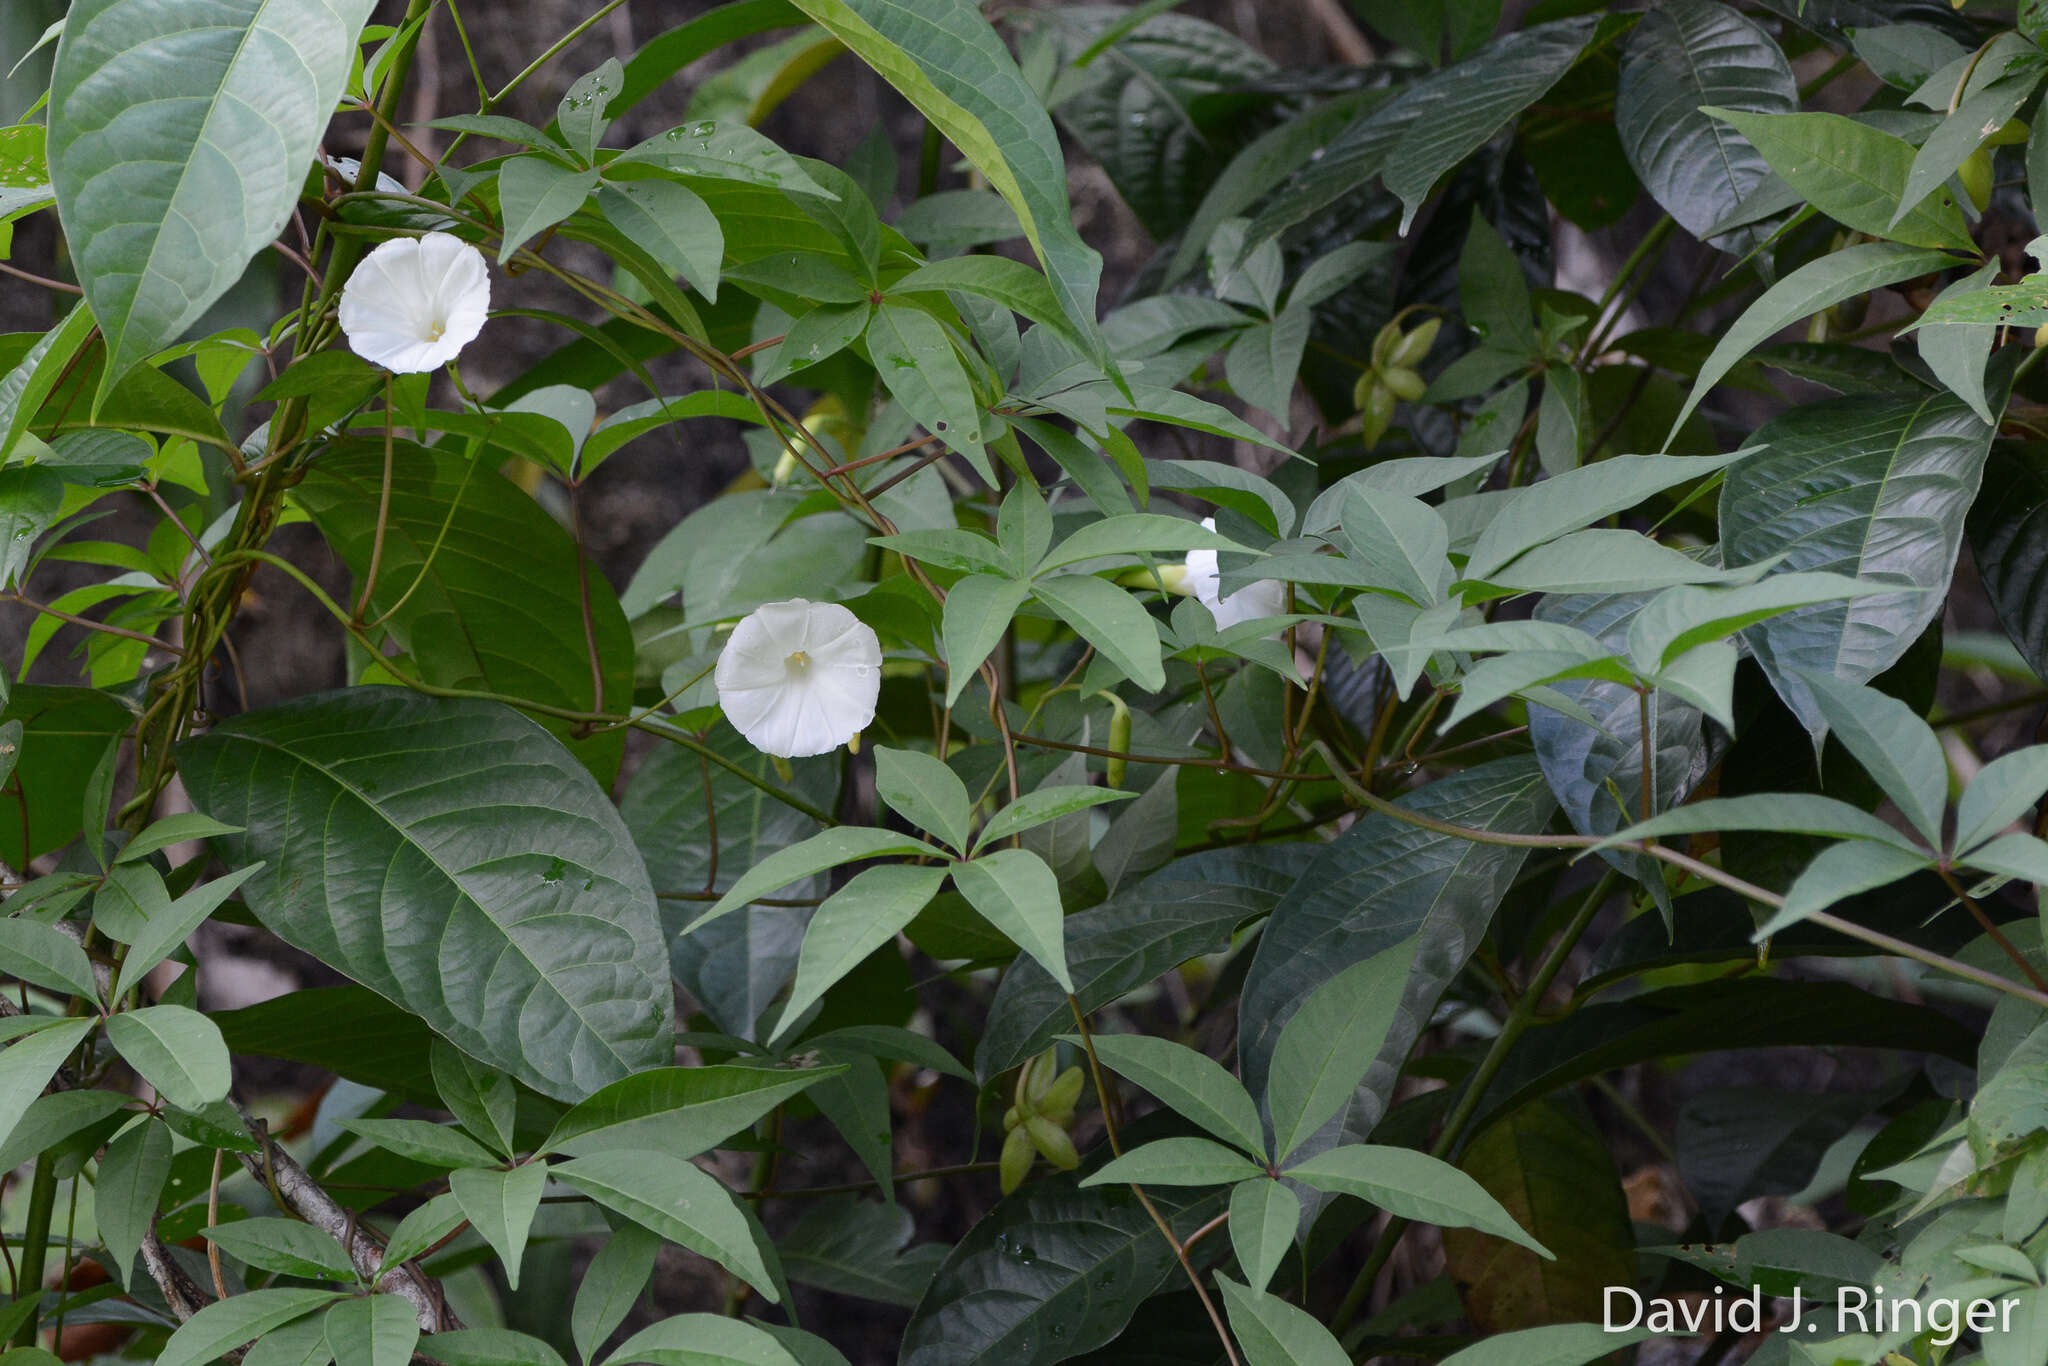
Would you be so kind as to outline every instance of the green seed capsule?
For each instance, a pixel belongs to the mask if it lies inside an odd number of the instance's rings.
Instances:
[[[1390,321],[1379,330],[1375,337],[1371,351],[1371,363],[1374,369],[1382,368],[1390,362],[1396,348],[1402,343],[1403,335],[1397,321]]]

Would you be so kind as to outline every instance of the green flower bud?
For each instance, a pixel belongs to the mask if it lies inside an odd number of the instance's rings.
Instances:
[[[1070,1115],[1083,1089],[1084,1080],[1081,1068],[1073,1065],[1062,1073],[1048,1088],[1038,1102],[1038,1108],[1041,1114],[1052,1115],[1064,1110]]]
[[[1395,350],[1404,339],[1397,320],[1386,323],[1377,333],[1371,349],[1371,364],[1374,369],[1384,368],[1390,362]]]
[[[1360,406],[1362,440],[1368,452],[1376,447],[1391,424],[1397,402],[1395,394],[1384,385],[1376,383]]]
[[[1400,339],[1399,343],[1392,348],[1387,359],[1388,366],[1412,368],[1425,359],[1431,350],[1441,328],[1441,318],[1431,317]]]
[[[1025,1128],[1020,1127],[1011,1130],[1006,1138],[1001,1154],[999,1166],[1000,1186],[1004,1196],[1013,1193],[1027,1177],[1034,1160],[1035,1149],[1031,1137]]]
[[[1411,402],[1418,401],[1427,390],[1427,382],[1416,370],[1395,364],[1380,374],[1384,387],[1400,400]]]
[[[1042,1116],[1035,1116],[1026,1121],[1024,1129],[1016,1132],[1029,1133],[1030,1143],[1053,1165],[1064,1171],[1075,1170],[1080,1164],[1081,1159],[1066,1130]]]

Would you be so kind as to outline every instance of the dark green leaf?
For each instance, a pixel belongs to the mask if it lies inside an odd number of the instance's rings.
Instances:
[[[385,629],[407,652],[402,666],[434,686],[491,692],[577,713],[631,710],[633,649],[631,630],[601,572],[586,563],[579,579],[581,553],[568,533],[534,501],[482,461],[467,461],[443,452],[407,447],[396,457],[378,571],[367,614],[373,621],[390,613]],[[358,578],[367,574],[375,551],[383,472],[382,450],[365,443],[330,452],[312,466],[293,494]],[[610,727],[587,739],[571,738],[571,723],[556,716],[536,718],[575,752],[603,782],[615,775],[624,748],[623,730]],[[602,683],[593,680],[582,606],[586,585]]]
[[[1145,1209],[1126,1188],[1076,1189],[1078,1176],[1062,1175],[1035,1181],[996,1205],[947,1256],[904,1333],[901,1361],[906,1366],[1046,1366],[1109,1343],[1148,1296],[1181,1269]],[[1182,1239],[1224,1207],[1225,1193],[1161,1189],[1150,1199]]]
[[[125,1286],[133,1286],[133,1263],[145,1235],[152,1229],[170,1172],[172,1141],[169,1129],[153,1119],[143,1119],[110,1142],[100,1162],[94,1187],[96,1221],[116,1278]],[[339,1246],[326,1238],[336,1255],[340,1255]]]
[[[1926,625],[1940,613],[1993,432],[1960,399],[1944,394],[1917,399],[1864,398],[1829,400],[1792,409],[1758,429],[1753,440],[1765,450],[1732,469],[1720,499],[1723,559],[1735,567],[1775,558],[1774,573],[1820,569],[1898,586],[1901,591],[1801,609],[1753,626],[1744,634],[1778,692],[1816,736],[1825,725],[1797,671],[1827,673],[1851,682],[1866,682],[1897,661]]]
[[[1521,848],[1477,844],[1372,813],[1324,848],[1272,914],[1245,983],[1239,1010],[1241,1069],[1255,1095],[1265,1087],[1279,1033],[1310,994],[1346,968],[1406,939],[1416,939],[1415,958],[1388,1041],[1371,1062],[1342,1131],[1355,1136],[1369,1132],[1384,1110],[1400,1067],[1447,984],[1461,971],[1524,860]],[[1517,833],[1537,833],[1547,824],[1554,804],[1534,758],[1495,760],[1400,798],[1409,811],[1451,823]]]
[[[1627,1197],[1601,1135],[1576,1104],[1547,1100],[1526,1106],[1475,1135],[1457,1163],[1556,1256],[1549,1261],[1512,1242],[1474,1230],[1448,1229],[1444,1233],[1445,1261],[1476,1328],[1491,1335],[1551,1322],[1600,1319],[1607,1286],[1637,1283],[1635,1241]]]
[[[1182,859],[1102,905],[1070,917],[1066,923],[1068,962],[1075,984],[1075,996],[1084,1012],[1097,1011],[1183,962],[1226,946],[1237,926],[1273,909],[1314,852],[1314,845],[1255,845],[1207,852]],[[1038,964],[1019,960],[999,987],[975,1059],[977,1076],[984,1081],[1018,1065],[1072,1025],[1066,994]]]
[[[266,873],[244,887],[251,908],[270,929],[416,1013],[459,1047],[549,1094],[573,1100],[629,1072],[667,1059],[670,1046],[670,994],[653,894],[628,833],[602,791],[551,737],[504,706],[470,701],[437,702],[389,689],[363,688],[296,701],[223,724],[181,750],[180,769],[197,806],[250,832],[220,841],[230,862],[266,860]],[[309,823],[326,830],[335,847],[295,836]],[[403,906],[403,936],[385,928],[393,906]],[[459,817],[488,811],[481,825]]]
[[[1649,11],[1626,40],[1614,115],[1630,163],[1659,205],[1697,238],[1724,220],[1770,177],[1769,164],[1735,128],[1704,113],[1703,105],[1755,113],[1789,113],[1798,108],[1798,90],[1788,61],[1767,32],[1753,20],[1717,0],[1678,0]]]
[[[282,232],[341,92],[374,0],[234,0],[221,8],[163,7],[150,0],[83,0],[69,10],[51,78],[48,161],[68,246],[110,351],[102,395],[145,356],[174,341],[240,278],[247,262]]]

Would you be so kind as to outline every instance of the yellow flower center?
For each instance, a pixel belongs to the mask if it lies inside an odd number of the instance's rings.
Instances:
[[[428,330],[428,341],[438,341],[443,337],[446,331],[446,320],[436,319],[430,323]]]
[[[800,650],[790,654],[787,658],[787,664],[792,672],[801,673],[807,672],[811,664],[811,660],[807,652]]]

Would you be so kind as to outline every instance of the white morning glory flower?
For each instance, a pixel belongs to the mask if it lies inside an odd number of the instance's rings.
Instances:
[[[873,721],[880,687],[881,647],[875,632],[842,606],[798,599],[763,605],[738,623],[717,662],[713,678],[724,714],[750,744],[773,757],[792,758],[820,755],[852,740]]]
[[[452,360],[479,333],[486,319],[490,295],[488,268],[483,255],[471,245],[448,233],[430,232],[416,238],[395,238],[384,242],[363,259],[343,287],[338,319],[352,349],[362,358],[396,373],[432,372]]]
[[[1257,580],[1226,597],[1220,594],[1218,556],[1214,549],[1194,549],[1185,556],[1184,590],[1193,594],[1211,612],[1219,632],[1246,621],[1285,614],[1286,606],[1286,586],[1278,580]],[[1216,531],[1215,520],[1207,517],[1201,524],[1205,530]]]

